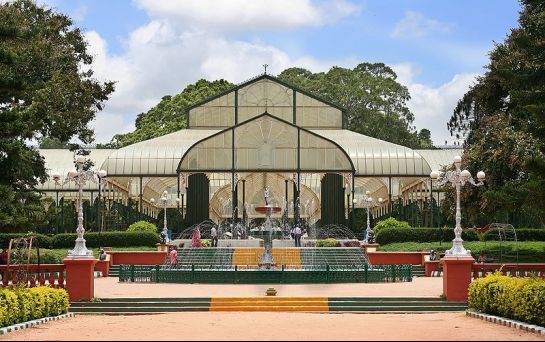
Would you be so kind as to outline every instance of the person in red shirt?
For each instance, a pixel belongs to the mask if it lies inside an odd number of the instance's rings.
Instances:
[[[172,246],[169,255],[170,259],[170,263],[171,267],[176,265],[177,263],[177,248],[174,246]]]

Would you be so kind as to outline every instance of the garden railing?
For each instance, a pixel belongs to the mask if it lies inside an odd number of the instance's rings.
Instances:
[[[65,264],[31,264],[29,265],[0,265],[1,282],[3,286],[16,285],[22,285],[30,287],[34,287],[40,285],[47,285],[56,288],[65,288]]]
[[[489,263],[474,263],[472,267],[473,274],[473,278],[476,279],[486,277],[486,275],[491,274],[499,270],[503,275],[518,277],[536,276],[537,277],[545,278],[545,264],[541,263],[525,263],[511,264]]]

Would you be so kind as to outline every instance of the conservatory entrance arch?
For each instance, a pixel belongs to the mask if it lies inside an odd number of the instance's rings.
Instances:
[[[271,191],[274,204],[283,208],[284,215],[297,220],[303,217],[313,216],[319,220],[322,209],[321,203],[343,208],[344,204],[343,197],[335,195],[353,186],[354,165],[345,151],[335,142],[304,128],[295,125],[265,111],[260,115],[221,131],[197,142],[187,150],[181,159],[177,170],[182,181],[188,189],[187,209],[189,224],[194,224],[209,218],[216,220],[225,219],[230,217],[234,220],[260,216],[252,209],[256,206],[263,205],[263,191],[267,186]],[[204,217],[204,211],[200,216],[191,214],[204,206],[208,206],[208,217]],[[323,181],[329,187],[340,188],[335,191],[321,192]],[[209,187],[210,199],[206,195],[205,186]],[[197,188],[201,191],[192,191]]]

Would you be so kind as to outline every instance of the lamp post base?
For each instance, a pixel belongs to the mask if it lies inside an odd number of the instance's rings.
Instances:
[[[453,245],[451,249],[445,251],[444,259],[445,258],[472,258],[471,251],[464,248],[463,244],[463,240],[460,238],[456,238],[451,241],[453,241]]]
[[[76,241],[75,248],[71,251],[69,253],[67,257],[67,258],[74,259],[95,259],[91,250],[87,249],[86,245],[86,241],[82,236],[81,238],[77,238]]]

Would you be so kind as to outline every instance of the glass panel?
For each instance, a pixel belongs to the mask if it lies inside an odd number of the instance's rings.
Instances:
[[[289,122],[293,122],[293,112],[292,108],[293,102],[293,90],[271,80],[265,79],[252,83],[238,90],[238,116],[239,122],[243,122],[267,112],[274,116]]]
[[[189,123],[191,128],[216,127],[222,127],[226,128],[234,125],[234,91],[212,100],[189,111]]]
[[[232,152],[231,148],[232,144],[232,129],[217,135],[209,138],[199,143],[189,150],[185,157],[182,161],[181,166],[181,170],[230,170],[232,167]]]
[[[235,128],[235,138],[236,158],[235,167],[237,170],[274,169],[284,169],[295,170],[297,167],[296,152],[297,142],[297,128],[277,120],[269,116],[265,116],[254,120]]]
[[[340,151],[338,146],[331,142],[320,137],[305,131],[301,131],[301,170],[341,170],[348,171],[352,169],[349,159],[345,154]],[[328,155],[333,156],[331,164],[328,161]]]
[[[323,102],[298,92],[296,95],[297,125],[307,128],[342,128],[342,111]]]

